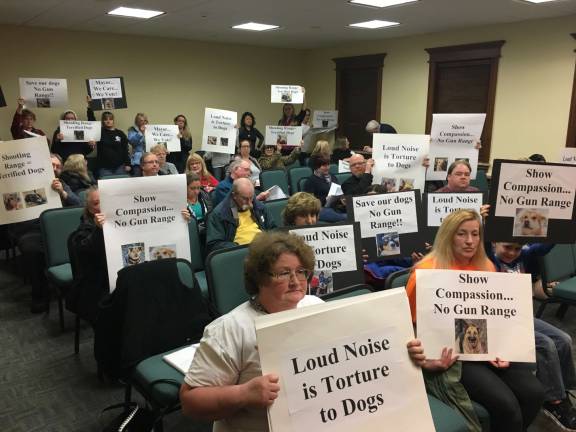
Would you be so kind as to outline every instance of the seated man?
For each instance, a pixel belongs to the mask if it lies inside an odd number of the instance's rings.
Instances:
[[[142,173],[142,177],[149,176],[156,176],[160,174],[160,163],[158,157],[155,153],[149,152],[145,152],[142,156],[140,162]]]
[[[234,181],[231,192],[214,209],[208,217],[207,226],[207,248],[209,252],[214,250],[252,243],[253,239],[259,232],[275,228],[274,221],[267,208],[256,199],[252,182],[246,178],[239,178]]]
[[[367,194],[371,185],[373,180],[372,169],[374,165],[374,160],[370,159],[366,160],[361,154],[355,154],[349,158],[349,163],[350,171],[352,175],[345,181],[341,185],[343,193],[346,195],[358,196]]]
[[[447,185],[437,190],[438,193],[453,192],[477,192],[479,189],[470,185],[471,166],[466,160],[455,160],[449,167],[447,173]]]

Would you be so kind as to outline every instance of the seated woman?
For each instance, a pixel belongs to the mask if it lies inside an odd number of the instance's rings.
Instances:
[[[64,162],[65,162],[70,155],[75,154],[81,154],[85,156],[92,152],[96,146],[96,142],[92,141],[84,142],[85,141],[75,142],[61,142],[64,137],[60,130],[60,126],[58,126],[53,135],[51,150],[52,152],[60,155]],[[77,120],[77,116],[75,112],[71,110],[67,110],[60,116],[60,120]]]
[[[87,162],[85,158],[82,154],[73,154],[68,157],[64,163],[60,177],[71,189],[73,192],[77,193],[96,185],[97,183],[92,173],[87,168]]]
[[[308,178],[304,184],[304,191],[310,193],[320,200],[322,207],[319,214],[319,220],[326,222],[337,222],[347,220],[346,208],[340,198],[330,199],[334,202],[327,207],[326,204],[328,196],[332,183],[338,184],[335,176],[329,173],[329,159],[321,155],[317,155],[310,158],[310,163],[314,173]]]
[[[489,362],[467,361],[457,363],[457,357],[452,357],[452,349],[444,348],[442,353],[432,353],[429,359],[425,354],[421,342],[417,340],[413,340],[408,343],[408,351],[415,364],[422,367],[427,387],[427,391],[460,411],[467,419],[470,430],[479,430],[479,423],[471,404],[470,399],[478,402],[486,408],[490,416],[490,430],[494,432],[524,432],[537,415],[543,400],[543,388],[527,365],[510,363],[498,358]],[[439,269],[495,271],[494,266],[487,257],[484,250],[482,225],[480,217],[476,212],[469,210],[457,210],[445,218],[439,229],[431,252],[416,265],[413,269]],[[416,273],[412,271],[406,289],[410,304],[413,322],[416,318]]]
[[[282,144],[271,145],[265,144],[262,156],[260,157],[258,161],[263,171],[277,169],[286,169],[286,166],[290,165],[299,159],[300,147],[296,147],[289,155],[283,156],[281,152],[282,148]]]
[[[203,226],[205,222],[207,213],[212,210],[212,202],[208,194],[201,187],[200,177],[197,174],[191,173],[186,175],[187,181],[187,208],[190,216],[196,220],[199,226]]]
[[[288,310],[307,305],[321,303],[320,299],[306,295],[309,279],[313,272],[315,261],[313,250],[300,237],[282,232],[260,233],[250,245],[248,255],[245,261],[245,287],[251,299],[208,325],[180,390],[180,400],[184,414],[195,418],[215,421],[214,430],[223,431],[241,430],[246,431],[269,431],[266,409],[277,399],[280,388],[279,377],[275,374],[262,375],[253,319],[262,315]]]
[[[336,139],[331,157],[330,156],[331,163],[338,163],[341,159],[346,161],[352,156],[352,152],[350,149],[350,143],[347,137],[341,137]]]
[[[168,153],[165,146],[162,144],[157,144],[150,149],[150,152],[155,154],[158,158],[159,164],[159,173],[162,175],[178,174],[178,170],[174,164],[170,162],[167,162],[166,158]]]
[[[282,213],[284,226],[294,226],[313,225],[317,223],[319,214],[321,209],[321,205],[319,200],[311,194],[304,192],[297,192],[289,198]]]
[[[256,187],[259,187],[259,183],[260,181],[259,176],[262,169],[258,161],[255,157],[251,156],[251,146],[250,141],[246,138],[240,139],[239,146],[239,150],[238,155],[235,156],[235,160],[241,159],[246,161],[250,163],[251,174],[249,177]],[[229,170],[227,170],[226,174],[229,175]],[[260,151],[257,152],[260,153]]]
[[[309,163],[309,167],[313,169],[311,165],[311,161],[312,157],[319,156],[329,160],[331,159],[331,151],[329,142],[325,140],[318,140],[315,145],[310,155]]]
[[[206,167],[204,160],[201,156],[196,153],[191,153],[188,158],[186,164],[186,174],[194,173],[199,176],[202,187],[204,191],[208,193],[212,192],[219,182],[210,173]]]

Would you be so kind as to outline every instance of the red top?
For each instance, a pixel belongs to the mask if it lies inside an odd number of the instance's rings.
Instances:
[[[13,139],[19,139],[30,138],[33,136],[26,133],[22,125],[22,113],[15,112],[11,128],[11,131]],[[37,135],[45,136],[45,133],[41,130],[34,127],[29,131]]]

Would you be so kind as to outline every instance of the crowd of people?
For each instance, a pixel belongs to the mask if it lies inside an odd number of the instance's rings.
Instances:
[[[111,176],[146,176],[186,174],[187,202],[182,204],[183,218],[197,221],[207,252],[239,245],[250,245],[245,267],[245,284],[250,300],[208,325],[180,392],[183,412],[192,416],[217,421],[217,430],[267,430],[266,408],[274,402],[283,384],[275,374],[262,376],[253,322],[257,316],[323,302],[308,293],[315,262],[313,250],[299,237],[275,230],[276,224],[264,202],[270,193],[260,189],[259,174],[267,169],[282,169],[302,161],[313,170],[302,190],[289,197],[283,215],[284,226],[298,226],[347,221],[345,197],[387,192],[385,185],[374,185],[372,172],[377,161],[370,158],[371,147],[354,152],[347,137],[338,137],[333,148],[327,140],[319,139],[310,155],[275,143],[271,146],[256,127],[256,117],[250,112],[243,113],[238,129],[237,154],[233,156],[192,151],[192,140],[186,117],[180,113],[173,120],[178,126],[182,152],[171,153],[161,144],[146,151],[145,132],[149,117],[139,112],[126,133],[116,127],[113,112],[105,111],[101,113],[102,130],[99,142],[64,142],[58,127],[50,143],[54,179],[51,186],[59,195],[64,206],[86,205],[81,224],[73,235],[83,270],[80,274],[89,296],[72,293],[89,323],[95,321],[95,303],[109,291],[102,227],[107,223],[100,207],[96,178],[105,179]],[[428,353],[417,339],[407,343],[410,359],[423,370],[427,391],[459,411],[472,431],[482,430],[471,401],[479,402],[488,410],[491,431],[524,432],[541,409],[566,430],[576,430],[576,413],[567,392],[576,387],[571,338],[563,331],[541,320],[535,319],[536,365],[516,364],[497,358],[489,362],[461,362],[448,347],[440,353]],[[534,257],[546,254],[554,245],[503,243],[485,243],[482,218],[490,211],[485,204],[479,214],[469,210],[458,210],[446,217],[426,255],[414,254],[401,260],[385,260],[364,265],[367,274],[382,276],[398,268],[471,270],[531,273],[535,283],[539,277]],[[9,225],[7,231],[27,263],[32,290],[32,313],[45,311],[50,298],[45,277],[42,238],[38,220]],[[478,191],[469,184],[472,168],[466,160],[457,160],[448,167],[446,183],[435,191],[447,193]],[[24,108],[20,98],[11,129],[14,140],[46,133],[34,127],[35,114]],[[298,114],[292,104],[284,104],[278,125],[310,125],[310,109],[302,109]],[[332,185],[339,182],[329,169],[331,162],[347,161],[352,175],[340,185],[343,196],[329,196]],[[416,278],[413,270],[406,288],[415,327]],[[365,127],[371,133],[397,133],[392,126],[372,120]],[[94,173],[89,170],[86,157],[95,150]],[[76,120],[76,114],[69,109],[62,114],[62,120]],[[87,118],[95,122],[95,115],[88,104]]]

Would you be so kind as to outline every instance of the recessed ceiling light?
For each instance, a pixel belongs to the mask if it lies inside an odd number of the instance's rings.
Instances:
[[[383,8],[402,4],[415,2],[419,0],[349,0],[350,4],[355,4],[374,7]]]
[[[374,20],[370,21],[351,24],[348,26],[353,27],[360,28],[375,29],[393,26],[399,25],[399,23],[395,22],[386,21],[378,20]]]
[[[536,3],[536,4],[549,2],[558,1],[556,0],[523,0],[523,1],[531,3]]]
[[[159,11],[140,9],[131,8],[123,7],[119,7],[107,13],[107,14],[111,15],[131,17],[145,19],[149,19],[160,15],[165,14],[165,12]]]
[[[245,30],[256,31],[264,31],[268,30],[277,29],[279,28],[279,26],[273,25],[264,24],[252,22],[248,22],[250,23],[239,24],[241,25],[236,25],[231,28],[236,29]]]

